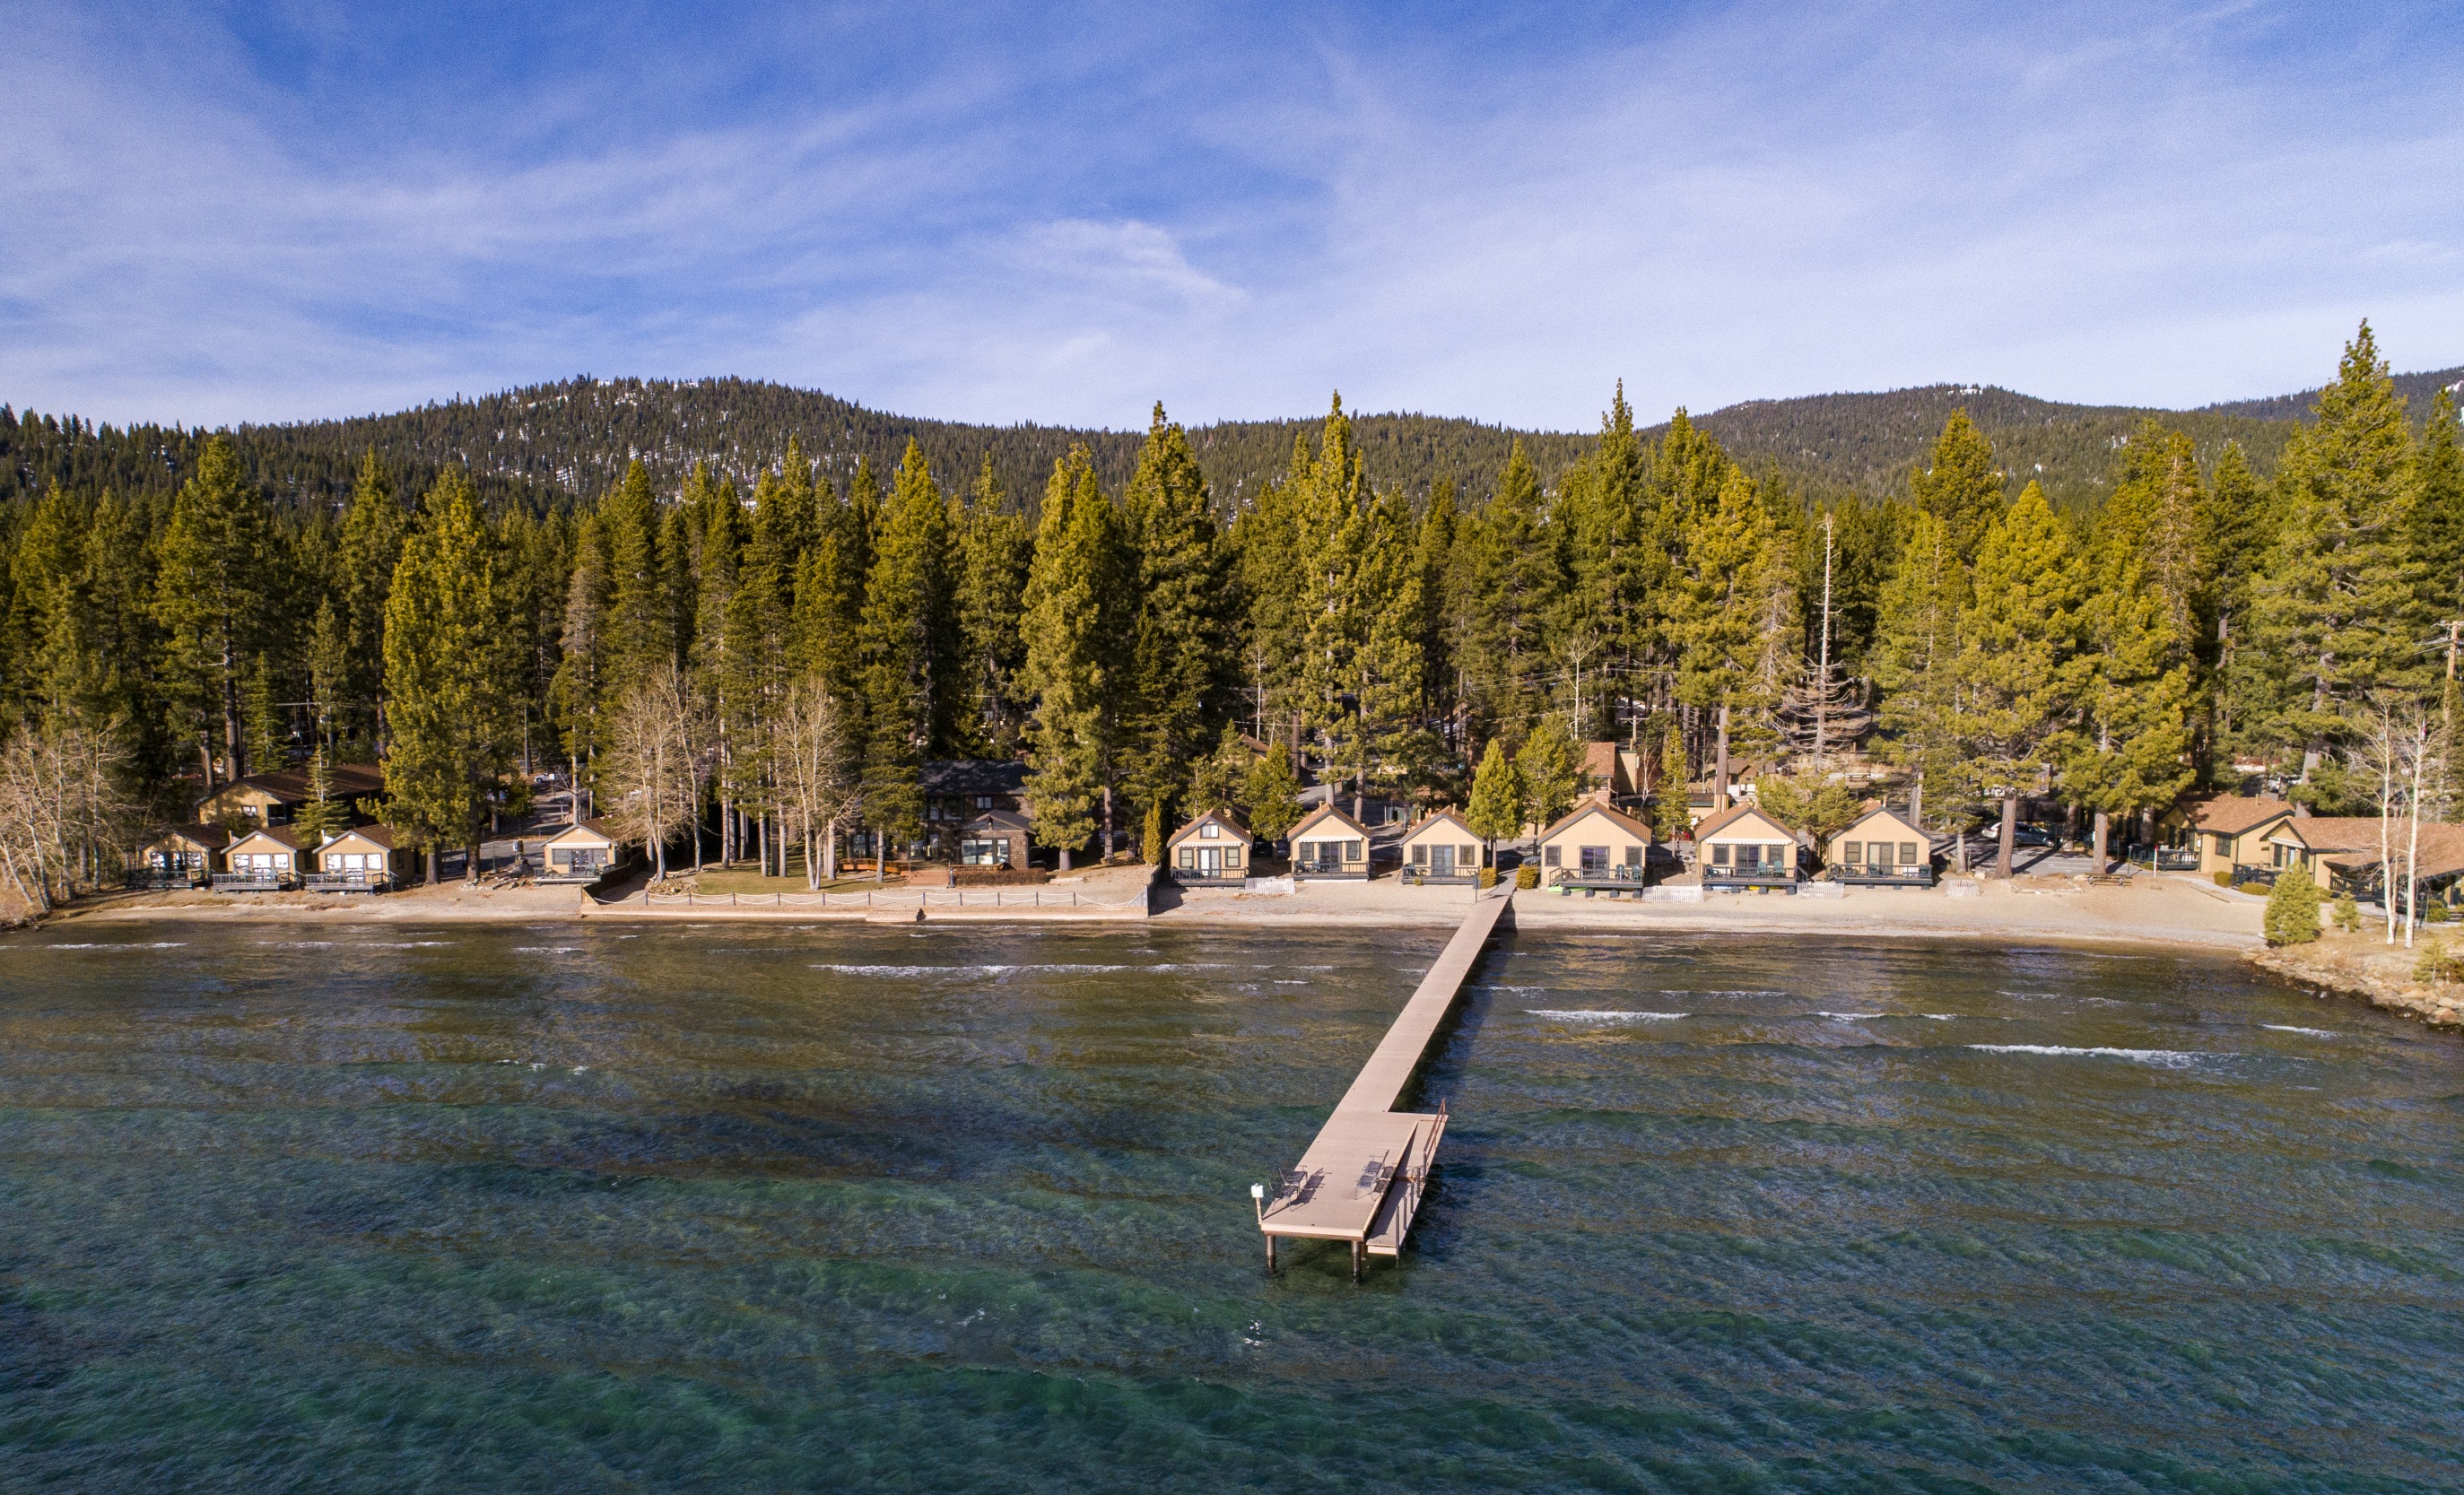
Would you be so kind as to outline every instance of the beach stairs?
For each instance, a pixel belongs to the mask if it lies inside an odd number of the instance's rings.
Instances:
[[[1448,1118],[1442,1104],[1436,1112],[1401,1112],[1393,1109],[1418,1072],[1486,943],[1511,912],[1511,896],[1504,890],[1478,900],[1294,1168],[1284,1173],[1270,1195],[1263,1184],[1252,1191],[1272,1271],[1279,1241],[1324,1240],[1349,1243],[1355,1281],[1369,1255],[1397,1257],[1426,1193]]]

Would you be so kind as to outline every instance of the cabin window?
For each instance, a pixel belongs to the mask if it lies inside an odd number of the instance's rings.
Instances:
[[[2233,836],[2223,833],[2216,833],[2213,838],[2215,855],[2230,857],[2233,851]]]
[[[1920,866],[1919,846],[1913,843],[1903,843],[1899,845],[1900,864],[1903,866]]]
[[[1857,865],[1864,861],[1862,843],[1855,842],[1844,843],[1842,860],[1844,864],[1851,866]]]
[[[1739,871],[1752,871],[1760,868],[1763,847],[1757,844],[1746,844],[1735,846],[1734,865]]]
[[[1004,865],[1007,859],[1007,842],[1002,839],[971,839],[959,841],[959,856],[961,865],[994,867]]]
[[[976,795],[974,799],[974,807],[980,811],[993,809],[994,805],[994,797],[990,795]]]
[[[1243,865],[1243,855],[1242,848],[1236,845],[1222,848],[1222,863],[1227,868],[1237,868]]]
[[[1730,863],[1730,848],[1727,844],[1718,843],[1711,846],[1711,862],[1714,867],[1727,867]]]
[[[1458,865],[1479,867],[1480,849],[1477,846],[1467,845],[1458,847]]]
[[[1608,848],[1604,846],[1583,846],[1579,848],[1580,870],[1585,876],[1595,875],[1605,871],[1608,864]]]
[[[1185,846],[1178,848],[1176,865],[1181,868],[1192,868],[1195,865],[1195,849]]]
[[[1411,847],[1410,860],[1415,867],[1425,867],[1428,862],[1428,848],[1426,845],[1416,845]]]
[[[1639,846],[1631,846],[1625,848],[1624,865],[1629,868],[1639,868],[1643,862],[1643,848]]]
[[[1209,820],[1200,826],[1199,833],[1200,837],[1210,839],[1216,838],[1219,834],[1217,824]]]
[[[1542,852],[1543,866],[1547,868],[1558,868],[1561,864],[1561,848],[1554,845],[1544,846]]]

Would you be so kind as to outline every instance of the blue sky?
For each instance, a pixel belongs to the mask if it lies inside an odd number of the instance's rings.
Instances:
[[[961,419],[1137,426],[1155,398],[1190,422],[1314,412],[1336,386],[1356,409],[1415,409],[1560,429],[1590,428],[1618,377],[1647,416],[1763,397],[1959,380],[2073,400],[2186,406],[2319,384],[2364,315],[2400,369],[2464,363],[2464,19],[2454,5],[1785,4],[1500,7],[414,6],[55,3],[0,8],[10,165],[0,173],[0,398],[48,410],[209,424],[361,413],[569,375],[745,375],[824,389],[879,408]]]

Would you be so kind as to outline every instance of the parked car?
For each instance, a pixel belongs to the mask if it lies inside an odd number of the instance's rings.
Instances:
[[[2058,846],[2058,838],[2056,834],[2041,827],[2028,824],[2021,824],[2014,827],[2013,845],[2018,847],[2053,847]]]

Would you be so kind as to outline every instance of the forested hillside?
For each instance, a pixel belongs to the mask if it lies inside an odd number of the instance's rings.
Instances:
[[[277,500],[338,503],[347,497],[361,457],[371,449],[415,490],[449,463],[465,467],[491,506],[511,501],[539,512],[561,499],[596,497],[639,459],[658,488],[674,490],[696,461],[744,487],[796,437],[824,472],[845,480],[861,459],[886,473],[913,439],[941,474],[974,473],[987,455],[1007,490],[1033,495],[1054,461],[1083,444],[1108,486],[1127,480],[1140,446],[1135,431],[976,426],[880,413],[825,394],[737,378],[678,382],[577,379],[385,415],[238,429],[230,434],[252,482]],[[1947,385],[1744,403],[1695,419],[1739,459],[1759,470],[1776,468],[1804,497],[1901,495],[1951,410],[1964,408],[1997,449],[2011,491],[2033,478],[2058,509],[2084,508],[2110,488],[2132,429],[2149,415],[2190,435],[2204,468],[2233,440],[2264,476],[2317,392],[2184,412],[2057,404],[1991,387]],[[74,492],[167,495],[193,470],[203,432],[147,426],[120,430],[56,415],[0,428],[0,499],[33,497],[55,481]],[[1521,431],[1453,417],[1355,415],[1353,427],[1369,482],[1422,499],[1441,480],[1469,501],[1485,498],[1517,438],[1546,485],[1576,459],[1589,434]],[[1287,468],[1295,438],[1316,429],[1315,418],[1197,426],[1189,436],[1218,502],[1229,511]],[[2464,375],[2463,369],[2397,377],[2417,417],[2436,388]]]
[[[2409,408],[2363,327],[2306,421],[2069,410],[1996,391],[1946,389],[1764,405],[1645,429],[1615,389],[1597,435],[1524,436],[1473,423],[1348,416],[1188,431],[1160,415],[1138,436],[908,424],[765,385],[576,385],[391,418],[201,435],[11,415],[0,430],[18,488],[0,509],[0,870],[33,899],[90,878],[151,819],[187,813],[206,788],[267,769],[382,762],[384,795],[354,804],[319,793],[303,830],[379,814],[406,847],[465,847],[552,762],[651,854],[746,856],[783,875],[793,846],[816,878],[845,850],[948,855],[956,828],[929,813],[923,764],[947,757],[1023,759],[1035,835],[1056,850],[1144,843],[1196,805],[1235,804],[1268,837],[1290,823],[1300,773],[1368,795],[1463,805],[1476,834],[1501,838],[1563,812],[1582,787],[1580,743],[1609,735],[1639,745],[1662,782],[1750,777],[1763,804],[1815,832],[1855,811],[1838,761],[1889,764],[1920,820],[1959,827],[2034,798],[2140,827],[2185,794],[2265,772],[2321,809],[2444,812],[2463,788],[2452,649],[2464,629],[2464,456],[2449,394]],[[1686,796],[1667,795],[1662,833],[1683,833]]]

